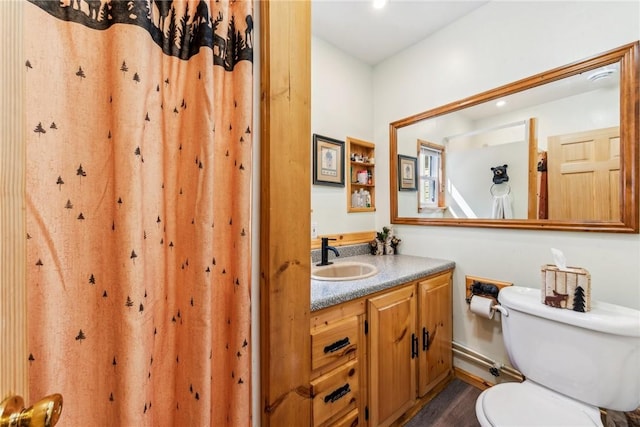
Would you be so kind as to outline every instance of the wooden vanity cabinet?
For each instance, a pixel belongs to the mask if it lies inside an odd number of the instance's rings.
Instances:
[[[391,290],[368,300],[369,336],[370,399],[369,404],[370,422],[372,426],[388,426],[409,409],[415,405],[418,399],[426,394],[452,373],[453,363],[452,346],[452,271],[447,271],[433,276],[415,281],[409,285]]]
[[[312,354],[312,374],[311,389],[314,426],[389,426],[417,403],[419,399],[452,374],[452,285],[452,270],[384,290],[367,297],[334,306],[312,313],[311,330]]]
[[[416,288],[414,284],[389,291],[368,300],[369,332],[370,399],[369,404],[370,426],[387,426],[414,405],[416,394],[416,373],[415,360],[417,356],[416,329]]]
[[[451,271],[417,282],[418,294],[418,329],[417,333],[419,338],[418,373],[417,387],[418,397],[422,397],[448,376],[452,372],[453,366],[452,339],[452,272]]]
[[[364,412],[364,399],[366,387],[366,379],[365,375],[366,365],[362,361],[366,359],[365,332],[365,300],[356,300],[312,313],[311,322],[311,370],[312,423],[313,427],[335,426],[358,426]]]

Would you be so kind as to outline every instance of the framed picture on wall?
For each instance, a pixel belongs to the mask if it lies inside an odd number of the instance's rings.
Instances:
[[[399,191],[417,191],[417,158],[403,155],[398,155],[398,173]]]
[[[344,173],[345,163],[345,142],[313,133],[313,185],[339,186],[344,187],[345,183]]]

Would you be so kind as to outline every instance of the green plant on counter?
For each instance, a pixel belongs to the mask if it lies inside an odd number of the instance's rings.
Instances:
[[[391,230],[389,227],[384,226],[382,230],[382,232],[377,232],[377,240],[378,240],[384,243],[385,242],[386,242],[388,237]]]
[[[397,247],[401,240],[396,237],[392,235],[392,231],[390,227],[384,226],[381,232],[376,232],[376,238],[369,243],[370,249],[372,255],[391,255],[397,253]]]

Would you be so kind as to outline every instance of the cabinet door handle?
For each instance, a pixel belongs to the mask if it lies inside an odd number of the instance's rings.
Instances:
[[[418,357],[418,337],[414,334],[412,334],[411,359]]]
[[[344,338],[324,347],[324,352],[325,354],[330,353],[332,353],[349,345],[350,343],[349,337]]]
[[[423,327],[423,351],[427,351],[429,348],[429,331],[425,328],[427,327]]]
[[[324,402],[327,403],[333,403],[341,398],[351,391],[350,388],[349,383],[346,383],[329,394],[324,397]]]

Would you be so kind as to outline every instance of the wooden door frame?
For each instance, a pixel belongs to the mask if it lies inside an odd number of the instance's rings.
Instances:
[[[27,333],[26,240],[26,189],[25,179],[26,158],[24,100],[25,77],[22,67],[24,62],[23,45],[23,2],[12,1],[6,2],[0,1],[0,17],[2,21],[0,37],[9,41],[0,52],[1,61],[0,76],[4,96],[0,103],[0,190],[2,201],[0,205],[0,325],[0,385],[0,401],[12,394],[19,395],[29,402],[27,374],[28,366]]]
[[[311,418],[310,379],[310,204],[310,192],[311,78],[310,74],[311,32],[311,1],[290,1],[264,0],[260,3],[260,76],[261,80],[260,185],[260,307],[261,423],[262,427],[277,426],[310,425]]]

